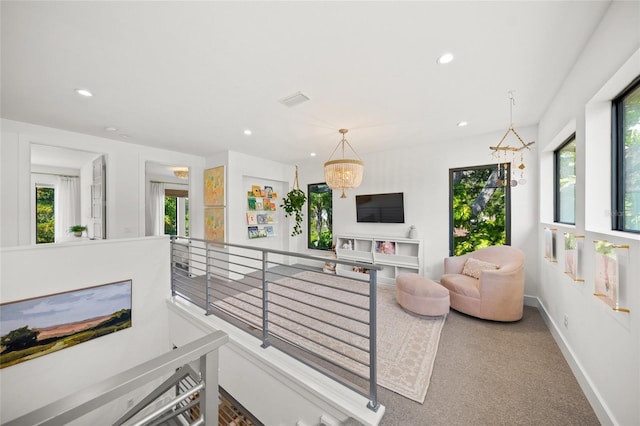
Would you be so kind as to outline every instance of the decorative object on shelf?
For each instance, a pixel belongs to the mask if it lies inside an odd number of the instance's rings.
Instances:
[[[219,166],[204,171],[204,206],[224,206],[225,202],[225,179],[224,166]]]
[[[594,296],[598,297],[608,305],[615,311],[629,313],[630,310],[619,306],[619,281],[620,277],[619,272],[619,261],[616,249],[626,249],[628,254],[629,245],[616,245],[604,240],[595,240],[595,273]]]
[[[511,153],[511,163],[515,163],[517,153],[520,154],[518,169],[520,170],[520,175],[519,180],[515,179],[515,176],[504,176],[501,180],[505,185],[516,186],[519,184],[523,186],[526,182],[524,174],[525,165],[523,161],[523,149],[528,149],[536,142],[525,143],[513,127],[513,106],[515,102],[513,91],[509,91],[510,119],[509,127],[498,144],[490,147],[492,157],[497,158],[500,165],[505,170],[508,162],[507,159],[508,153]],[[520,144],[513,147],[507,144],[503,145],[507,137],[510,133],[514,134]]]
[[[291,236],[295,236],[302,233],[301,223],[303,219],[303,214],[302,209],[306,201],[306,196],[304,192],[299,189],[298,172],[298,167],[296,166],[294,185],[292,190],[284,197],[281,206],[285,212],[285,217],[293,216],[295,220],[295,224],[292,231]]]
[[[418,237],[418,233],[416,227],[413,225],[411,225],[409,229],[408,237],[412,239],[417,239]]]
[[[557,263],[556,256],[556,245],[555,238],[556,228],[544,228],[544,240],[545,242],[544,249],[545,247],[544,258],[553,263]]]
[[[173,170],[174,177],[175,176],[181,179],[188,179],[189,177],[189,169],[186,167],[178,167]]]
[[[69,231],[74,234],[74,236],[79,237],[81,237],[84,232],[86,231],[87,227],[82,225],[74,225],[69,228]]]
[[[361,184],[363,176],[364,164],[360,158],[345,137],[345,134],[349,131],[346,129],[340,129],[338,132],[342,134],[342,138],[331,155],[329,161],[325,162],[324,169],[325,181],[332,190],[342,190],[341,198],[346,198],[345,189],[357,188]],[[349,159],[345,158],[345,144],[348,145],[358,159]],[[338,148],[341,148],[341,159],[331,160],[331,159]]]
[[[584,236],[571,233],[564,233],[564,240],[565,270],[565,274],[569,275],[573,280],[575,282],[584,282],[585,279],[579,278],[579,260],[578,239],[583,239]]]

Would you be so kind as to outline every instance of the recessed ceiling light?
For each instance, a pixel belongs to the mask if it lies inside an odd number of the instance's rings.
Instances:
[[[109,127],[105,127],[104,130],[108,132],[114,132],[118,130],[117,128],[112,126],[107,126]]]
[[[80,95],[87,97],[91,97],[94,95],[89,90],[85,89],[75,89],[76,93],[77,93]]]
[[[244,132],[245,135],[251,135],[252,133],[253,132],[249,129],[245,129]]]
[[[316,153],[315,152],[311,152],[310,155],[311,157],[315,157],[316,155]]]
[[[464,127],[468,125],[469,124],[465,121],[461,121],[457,123],[457,126],[460,127]]]
[[[445,53],[438,57],[437,62],[439,64],[447,64],[451,62],[454,58],[453,54],[449,53]]]

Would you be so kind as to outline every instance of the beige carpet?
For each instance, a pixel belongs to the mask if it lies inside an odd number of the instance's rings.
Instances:
[[[308,271],[269,283],[269,307],[270,333],[328,359],[348,370],[364,377],[369,376],[368,337],[368,285],[341,277]],[[394,287],[380,285],[378,289],[377,318],[377,363],[378,384],[392,391],[423,404],[427,391],[445,317],[422,317],[405,312],[395,301]],[[216,301],[213,305],[261,329],[261,289],[253,289]],[[314,284],[320,282],[330,287]]]

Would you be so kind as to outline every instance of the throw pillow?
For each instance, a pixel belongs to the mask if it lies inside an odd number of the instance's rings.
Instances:
[[[483,270],[494,270],[499,269],[498,265],[488,262],[483,261],[469,257],[465,263],[462,273],[469,276],[479,279],[480,275]]]

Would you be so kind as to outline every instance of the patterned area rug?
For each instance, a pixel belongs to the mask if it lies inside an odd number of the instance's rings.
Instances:
[[[269,283],[269,310],[270,332],[286,341],[309,350],[362,377],[368,377],[369,348],[368,335],[368,284],[338,276],[306,271]],[[377,372],[379,385],[420,403],[424,402],[433,367],[445,317],[423,317],[409,313],[401,308],[395,301],[394,287],[379,285],[377,293]],[[217,307],[257,328],[262,328],[261,289],[254,288],[225,298],[214,290],[214,296],[221,299],[214,302]]]

